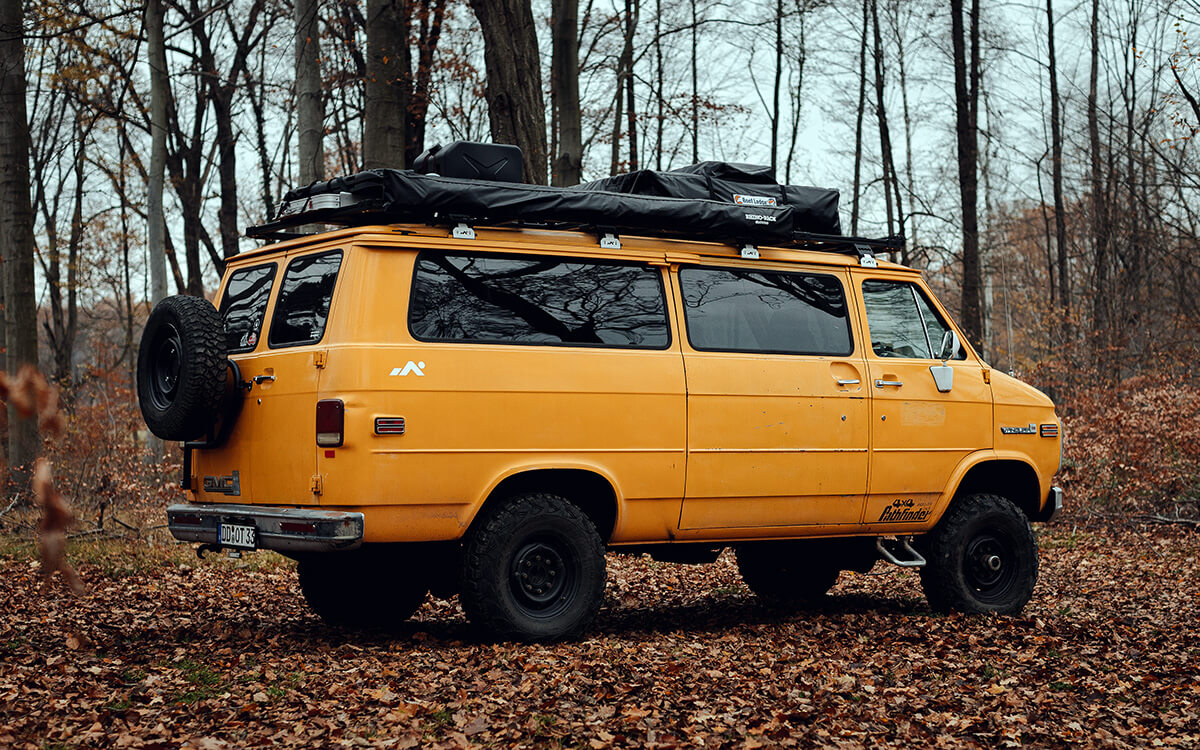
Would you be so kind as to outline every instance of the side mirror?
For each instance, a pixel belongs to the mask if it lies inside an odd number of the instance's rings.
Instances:
[[[957,356],[960,348],[960,342],[956,332],[951,329],[944,334],[936,358],[944,362]]]

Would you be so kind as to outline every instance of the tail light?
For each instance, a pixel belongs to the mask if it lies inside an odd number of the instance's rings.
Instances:
[[[344,403],[339,399],[326,399],[318,402],[316,408],[316,442],[318,446],[327,447],[338,447],[343,444],[344,434]]]

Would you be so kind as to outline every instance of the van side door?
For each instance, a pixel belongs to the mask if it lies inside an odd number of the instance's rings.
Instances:
[[[923,525],[957,465],[972,451],[992,448],[992,393],[984,374],[984,366],[964,343],[946,363],[952,372],[949,390],[941,391],[930,367],[942,367],[938,349],[951,326],[949,318],[912,274],[891,274],[881,271],[870,273],[854,272],[864,319],[871,400],[871,447],[870,482],[864,522],[888,530]]]
[[[725,529],[850,524],[859,523],[866,488],[868,411],[865,364],[852,332],[851,313],[847,298],[848,273],[841,269],[731,265],[728,260],[721,264],[683,266],[677,274],[682,323],[688,337],[684,355],[688,394],[688,454],[686,488],[680,523],[681,529]],[[735,530],[721,536],[738,537]]]

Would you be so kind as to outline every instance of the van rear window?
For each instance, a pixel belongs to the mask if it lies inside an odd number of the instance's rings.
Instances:
[[[670,342],[661,272],[648,266],[547,257],[467,256],[425,252],[417,259],[409,315],[410,330],[417,340],[642,348],[666,348]]]
[[[319,342],[323,336],[342,256],[342,250],[297,257],[287,267],[273,314],[268,343],[271,348],[305,345]]]
[[[853,351],[845,294],[840,282],[831,275],[787,272],[762,272],[729,268],[685,268],[679,273],[689,340],[695,350],[845,356]]]
[[[257,346],[276,271],[276,265],[272,263],[238,270],[231,273],[222,298],[220,311],[224,324],[227,351],[231,353],[249,352]]]

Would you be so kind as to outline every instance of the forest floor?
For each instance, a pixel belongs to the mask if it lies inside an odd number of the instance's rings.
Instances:
[[[1200,534],[1171,527],[1072,529],[1069,521],[1041,531],[1042,569],[1034,599],[1021,617],[939,616],[927,608],[915,573],[880,564],[871,575],[845,573],[824,607],[784,618],[761,608],[741,582],[728,552],[713,566],[683,566],[610,555],[607,600],[593,632],[581,641],[548,645],[494,644],[476,638],[455,602],[429,599],[413,620],[391,634],[355,634],[325,627],[299,596],[294,565],[271,553],[197,561],[189,546],[81,539],[71,553],[89,589],[74,598],[58,583],[43,591],[31,543],[10,537],[0,545],[0,746],[33,748],[446,747],[811,747],[1200,746]]]

